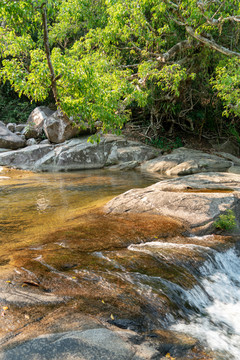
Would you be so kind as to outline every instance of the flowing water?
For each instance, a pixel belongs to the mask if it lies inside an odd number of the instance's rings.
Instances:
[[[180,296],[181,300],[178,299],[178,304],[184,312],[187,309],[188,316],[184,320],[176,322],[176,318],[171,319],[172,324],[170,329],[186,333],[199,339],[208,348],[215,351],[215,358],[225,360],[229,359],[240,360],[240,259],[238,249],[231,248],[223,252],[219,252],[213,249],[207,247],[189,244],[184,244],[152,242],[143,244],[130,246],[129,249],[133,251],[141,251],[150,254],[162,253],[163,249],[180,248],[185,249],[189,248],[194,249],[200,252],[204,251],[208,258],[199,269],[199,273],[197,277],[197,284],[189,290],[177,285],[169,284],[169,296]]]
[[[0,279],[10,279],[13,284],[33,285],[37,280],[44,291],[78,300],[75,304],[87,313],[109,317],[109,321],[120,327],[152,333],[159,328],[164,327],[174,331],[183,332],[200,340],[207,350],[214,351],[213,359],[240,360],[240,259],[237,247],[233,241],[231,247],[221,239],[213,236],[197,237],[185,237],[177,236],[181,229],[169,220],[160,219],[156,216],[119,216],[107,217],[99,212],[99,208],[111,198],[131,188],[148,186],[160,179],[135,172],[88,171],[71,173],[39,174],[3,170],[0,175]],[[164,232],[167,228],[168,237]]]

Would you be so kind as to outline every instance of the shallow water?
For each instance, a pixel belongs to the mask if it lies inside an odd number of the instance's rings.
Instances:
[[[0,173],[3,176],[9,176],[9,179],[4,178],[0,179],[0,241],[4,244],[4,248],[16,248],[17,244],[20,246],[34,244],[45,234],[57,229],[68,219],[79,213],[101,205],[111,198],[133,187],[143,187],[152,184],[156,179],[148,175],[142,176],[135,172],[124,172],[120,173],[101,170],[91,171],[65,173],[36,173],[36,174],[20,172],[12,176],[12,173],[4,172]]]
[[[223,239],[212,236],[184,238],[178,235],[181,231],[181,225],[157,216],[142,215],[112,216],[107,217],[97,210],[113,197],[132,188],[145,187],[160,179],[133,171],[127,172],[117,172],[102,170],[67,173],[39,173],[17,172],[5,170],[0,173],[0,272],[0,278],[11,282],[15,286],[38,286],[38,291],[43,291],[77,300],[75,310],[107,318],[115,325],[151,333],[163,326],[175,330],[184,332],[199,339],[207,349],[215,351],[215,359],[223,360],[240,359],[240,290],[240,261],[237,251],[225,246]],[[217,251],[222,240],[224,253]]]

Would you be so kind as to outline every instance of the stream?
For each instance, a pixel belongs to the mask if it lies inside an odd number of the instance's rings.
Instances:
[[[219,236],[187,237],[181,236],[181,230],[170,220],[161,220],[156,216],[139,216],[135,215],[106,217],[99,209],[111,198],[132,188],[146,187],[160,180],[156,177],[132,171],[120,172],[103,170],[65,173],[34,173],[3,169],[0,173],[0,280],[10,283],[19,288],[24,286],[38,294],[42,293],[51,294],[64,298],[64,306],[94,316],[107,318],[109,323],[121,328],[146,333],[150,336],[156,336],[158,329],[170,329],[168,331],[184,333],[199,340],[207,353],[212,355],[206,359],[227,360],[240,360],[240,261],[238,245],[234,240],[227,242]],[[172,357],[182,359],[184,349],[166,347],[163,351],[163,356],[170,352]],[[53,307],[37,304],[31,312],[37,316],[48,311],[55,311]],[[0,322],[1,332],[12,330],[14,326],[6,315]],[[20,322],[23,310],[22,305],[17,308],[13,305]],[[61,308],[62,304],[58,303],[56,307]]]

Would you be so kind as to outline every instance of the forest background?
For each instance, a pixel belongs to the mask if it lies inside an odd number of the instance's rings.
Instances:
[[[126,122],[131,121],[132,126],[138,127],[144,141],[160,146],[163,138],[172,139],[172,144],[181,145],[180,133],[195,134],[200,138],[215,139],[230,138],[240,143],[240,1],[196,0],[172,1],[144,0],[1,0],[0,9],[0,119],[5,122],[25,122],[35,106],[44,104],[58,107],[75,123],[81,125],[87,121],[91,127],[100,119],[103,132],[120,132]]]

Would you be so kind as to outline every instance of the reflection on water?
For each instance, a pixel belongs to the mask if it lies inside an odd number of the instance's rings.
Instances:
[[[20,175],[11,177],[11,173],[1,171],[0,188],[0,241],[5,244],[5,250],[13,248],[17,245],[20,246],[37,242],[41,236],[58,228],[65,223],[65,221],[75,215],[92,207],[100,205],[116,195],[133,187],[143,187],[151,184],[156,181],[153,177],[140,175],[135,172],[127,172],[119,173],[102,170],[90,171],[68,173],[42,173],[36,174],[24,172]]]

